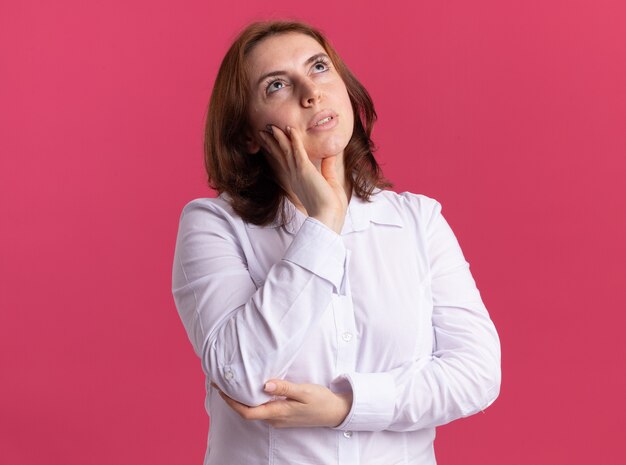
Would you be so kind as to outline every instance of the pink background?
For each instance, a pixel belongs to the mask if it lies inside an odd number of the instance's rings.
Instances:
[[[624,274],[626,221],[626,8],[622,1],[459,1],[381,2],[369,7],[360,2],[289,4],[238,2],[152,0],[95,2],[22,0],[2,2],[0,12],[0,462],[10,464],[201,464],[208,424],[203,408],[203,375],[177,315],[170,292],[171,262],[180,209],[189,199],[212,195],[205,186],[201,149],[205,108],[220,60],[238,30],[252,19],[298,17],[322,28],[373,96],[380,117],[374,136],[385,171],[399,189],[436,197],[459,239],[502,340],[503,380],[501,396],[485,413],[439,428],[436,446],[440,464],[624,464],[626,368]]]

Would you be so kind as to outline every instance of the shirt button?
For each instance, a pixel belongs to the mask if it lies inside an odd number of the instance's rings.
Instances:
[[[350,342],[352,339],[353,335],[349,332],[348,333],[347,331],[342,334],[342,339],[346,342]]]
[[[351,438],[353,433],[351,432],[353,431],[345,431],[343,434],[344,437],[347,438]]]
[[[232,372],[232,371],[229,370],[225,372],[224,376],[226,380],[232,380],[234,376]]]

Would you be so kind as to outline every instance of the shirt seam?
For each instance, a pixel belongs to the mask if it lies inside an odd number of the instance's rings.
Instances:
[[[197,322],[200,326],[201,333],[204,333],[204,329],[202,323],[199,313],[198,306],[199,308],[197,296],[195,290],[191,284],[189,280],[184,266],[179,256],[177,256],[178,263],[185,279],[185,286],[190,286],[191,291],[194,298],[194,315]]]

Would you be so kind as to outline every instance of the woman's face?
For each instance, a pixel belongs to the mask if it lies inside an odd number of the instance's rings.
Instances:
[[[252,130],[249,151],[256,152],[259,148],[259,130],[266,130],[269,123],[285,131],[287,126],[296,127],[302,135],[304,147],[313,162],[336,155],[343,156],[343,151],[352,137],[354,122],[354,114],[345,84],[321,45],[313,38],[305,34],[290,32],[265,38],[252,49],[247,59],[251,92],[248,109],[249,122]]]

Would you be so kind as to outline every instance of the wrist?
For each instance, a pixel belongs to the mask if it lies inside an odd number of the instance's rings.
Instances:
[[[353,396],[352,392],[347,392],[343,393],[334,393],[337,397],[338,401],[337,414],[335,420],[337,420],[333,426],[331,427],[335,428],[342,424],[346,418],[352,408]]]
[[[342,214],[330,212],[322,212],[320,213],[311,215],[311,217],[319,221],[338,234],[340,234],[342,229],[345,218],[345,214]]]

